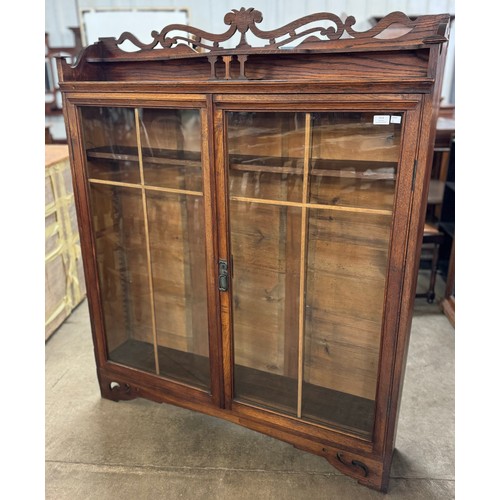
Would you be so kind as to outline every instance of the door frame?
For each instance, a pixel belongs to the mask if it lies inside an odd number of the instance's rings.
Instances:
[[[91,326],[94,343],[98,376],[103,396],[110,397],[112,390],[108,381],[113,378],[127,380],[164,390],[174,398],[193,401],[218,407],[222,407],[222,380],[219,362],[221,349],[220,342],[219,308],[218,295],[214,291],[216,276],[217,237],[215,231],[217,218],[215,205],[212,201],[215,192],[214,161],[211,149],[212,123],[206,94],[177,94],[76,92],[67,92],[64,97],[64,113],[71,159],[75,201],[77,211],[84,270],[89,308],[91,312]],[[96,258],[95,236],[92,225],[89,184],[87,175],[85,151],[83,141],[81,114],[78,109],[83,106],[109,107],[179,109],[199,109],[201,120],[201,148],[206,239],[205,244],[210,371],[210,391],[208,392],[183,383],[168,379],[108,360],[105,328]]]
[[[326,111],[342,111],[387,113],[404,112],[399,166],[396,181],[390,237],[380,346],[373,435],[371,440],[365,440],[357,435],[293,417],[272,410],[234,401],[234,355],[232,321],[232,292],[231,279],[228,292],[220,292],[220,304],[224,385],[224,407],[237,415],[265,422],[283,429],[293,428],[296,432],[302,432],[325,442],[341,444],[368,452],[382,454],[388,426],[387,409],[391,403],[390,398],[395,371],[396,349],[399,337],[405,334],[403,325],[398,324],[402,303],[407,249],[406,240],[410,225],[413,196],[413,186],[418,150],[417,138],[422,116],[422,95],[418,94],[293,94],[253,95],[215,94],[213,98],[214,140],[219,258],[230,262],[231,254],[229,231],[230,231],[228,175],[227,129],[225,111],[292,111],[297,112]]]

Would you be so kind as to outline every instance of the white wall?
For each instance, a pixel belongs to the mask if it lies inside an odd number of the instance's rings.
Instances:
[[[318,12],[332,12],[342,17],[352,15],[357,19],[356,28],[361,31],[369,28],[368,19],[373,16],[383,16],[397,9],[409,15],[419,15],[433,13],[455,13],[455,0],[274,0],[249,0],[248,4],[242,0],[143,0],[45,0],[46,14],[45,27],[50,36],[51,45],[69,45],[73,43],[72,34],[66,27],[79,25],[79,10],[93,8],[189,8],[190,16],[189,24],[211,32],[223,32],[228,28],[223,22],[224,15],[233,8],[254,7],[263,13],[263,22],[258,26],[264,30],[270,30],[281,26],[302,16]],[[454,68],[454,29],[453,27],[443,89],[443,94],[448,102],[451,93]],[[159,26],[151,26],[150,29],[159,31],[163,28],[163,24]],[[117,37],[122,33],[115,33]],[[150,40],[141,40],[146,43]]]

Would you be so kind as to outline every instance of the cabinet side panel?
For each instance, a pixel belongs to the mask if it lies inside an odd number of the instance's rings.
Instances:
[[[430,63],[431,72],[436,75],[436,82],[432,94],[423,97],[419,126],[414,135],[417,145],[416,153],[417,161],[409,227],[404,282],[402,293],[402,305],[400,313],[399,334],[397,338],[394,383],[392,389],[392,405],[387,415],[387,425],[384,446],[384,452],[388,465],[385,470],[388,481],[390,462],[395,443],[397,427],[410,335],[411,323],[416,290],[421,246],[424,226],[432,160],[444,67],[446,56],[447,45],[433,47],[431,52]]]

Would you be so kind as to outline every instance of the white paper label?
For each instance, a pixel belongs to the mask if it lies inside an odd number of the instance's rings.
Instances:
[[[401,116],[391,116],[390,119],[390,123],[399,124],[401,123]]]
[[[385,125],[390,123],[390,116],[388,115],[374,115],[373,120],[373,124],[380,125]]]

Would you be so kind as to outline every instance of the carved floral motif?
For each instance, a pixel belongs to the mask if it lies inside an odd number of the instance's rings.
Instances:
[[[403,38],[425,21],[426,15],[412,20],[402,12],[394,12],[381,19],[379,23],[367,31],[361,32],[352,29],[357,20],[352,16],[347,17],[344,22],[339,16],[332,13],[319,13],[305,16],[274,30],[266,31],[259,29],[256,25],[262,22],[263,16],[261,12],[253,8],[242,8],[233,10],[225,15],[224,21],[229,27],[225,33],[215,34],[186,25],[174,24],[166,26],[159,32],[155,31],[151,33],[153,40],[148,44],[144,44],[129,32],[124,32],[118,39],[112,38],[100,38],[101,42],[110,49],[115,49],[127,40],[136,46],[140,52],[149,51],[158,47],[165,49],[174,49],[178,52],[191,52],[202,50],[206,52],[221,53],[227,50],[235,50],[221,47],[220,44],[228,41],[239,31],[240,39],[234,49],[277,49],[292,44],[299,48],[301,44],[309,46],[315,44],[334,41],[342,39],[361,40],[379,37],[386,39],[396,39]],[[266,42],[263,47],[252,47],[248,42],[245,35],[249,32]],[[406,29],[403,35],[397,31],[391,33],[388,29],[394,25],[403,25]],[[439,32],[433,39],[431,43],[441,43],[447,39]],[[188,35],[168,36],[175,31],[180,31]],[[324,23],[331,23],[325,27]]]

